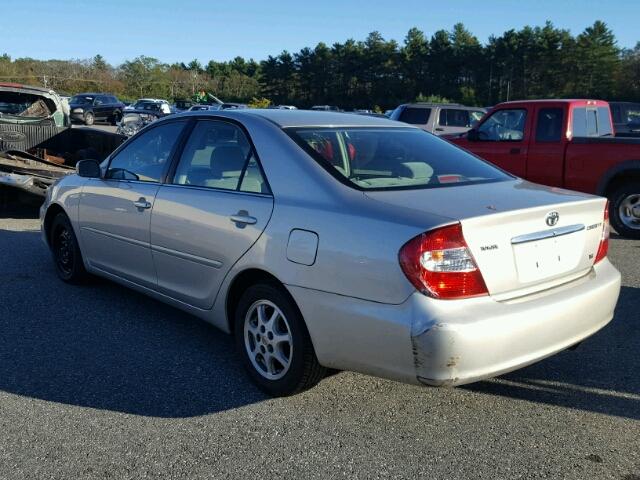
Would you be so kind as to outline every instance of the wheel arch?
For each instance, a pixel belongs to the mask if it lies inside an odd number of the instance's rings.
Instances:
[[[640,160],[629,160],[616,165],[608,170],[602,177],[598,183],[596,190],[597,194],[608,198],[618,187],[628,181],[640,181]]]
[[[227,326],[232,335],[234,334],[234,323],[236,308],[241,297],[245,290],[253,285],[261,283],[267,283],[275,285],[283,290],[291,300],[296,309],[300,310],[295,300],[283,283],[277,277],[263,269],[257,268],[248,268],[237,273],[231,282],[227,291],[225,302],[225,310]]]

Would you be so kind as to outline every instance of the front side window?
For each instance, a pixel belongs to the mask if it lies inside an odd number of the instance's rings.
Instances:
[[[349,128],[315,127],[313,128],[290,128],[285,131],[308,153],[335,176],[359,189],[430,188],[436,188],[453,184],[461,185],[506,180],[512,177],[445,141],[418,129],[412,128]]]
[[[411,124],[419,125],[423,125],[427,124],[429,119],[431,110],[430,108],[411,107],[407,107],[403,109],[398,118],[399,121]]]
[[[185,121],[168,123],[155,127],[135,138],[124,146],[110,162],[106,174],[106,179],[129,180],[149,182],[160,182],[167,169],[172,152],[184,126]]]
[[[563,108],[544,108],[539,110],[536,127],[536,142],[557,142],[561,140],[562,133],[563,113]]]
[[[173,184],[205,187],[226,190],[236,190],[254,193],[269,193],[269,189],[259,166],[247,137],[239,127],[227,122],[203,120],[196,125],[185,147],[173,179]]]
[[[478,127],[478,134],[479,140],[492,141],[521,141],[524,137],[524,131],[526,123],[526,110],[522,109],[507,109],[496,111],[485,121]]]

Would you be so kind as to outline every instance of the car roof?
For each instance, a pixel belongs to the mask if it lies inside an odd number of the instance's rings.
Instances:
[[[355,114],[329,111],[295,110],[265,109],[239,109],[237,110],[226,110],[215,112],[205,112],[211,115],[215,115],[226,116],[240,120],[244,117],[249,116],[257,116],[265,119],[277,125],[282,128],[293,127],[315,127],[319,126],[330,127],[338,126],[367,127],[406,127],[414,128],[407,124],[390,120],[389,119]],[[192,114],[205,113],[203,112],[189,112]]]
[[[453,103],[441,103],[419,102],[414,102],[401,105],[401,106],[406,107],[426,107],[430,108],[437,107],[446,109],[448,108],[461,110],[485,111],[488,110],[484,107],[466,106],[461,104]]]
[[[505,106],[528,105],[542,103],[548,103],[582,105],[602,106],[606,106],[609,104],[607,102],[602,100],[586,99],[534,99],[530,100],[521,100],[505,102],[500,103],[495,106]]]
[[[8,89],[27,90],[35,91],[45,93],[50,93],[54,92],[51,89],[37,86],[33,86],[10,82],[0,82],[0,88]]]

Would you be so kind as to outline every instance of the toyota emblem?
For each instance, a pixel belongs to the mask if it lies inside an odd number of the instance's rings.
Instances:
[[[556,210],[552,212],[548,213],[546,217],[546,223],[549,227],[553,227],[554,226],[558,223],[559,219],[559,214]]]

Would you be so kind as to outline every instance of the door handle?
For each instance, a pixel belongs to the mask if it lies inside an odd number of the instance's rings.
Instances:
[[[444,131],[444,129],[440,127],[438,127],[434,129],[436,130],[434,131]]]
[[[510,154],[519,154],[521,153],[521,149],[519,148],[513,148],[510,150]]]
[[[235,214],[230,216],[231,221],[237,224],[237,226],[244,225],[252,225],[257,223],[257,219],[249,215],[247,211],[242,210]]]
[[[151,203],[147,201],[144,197],[140,197],[139,200],[133,202],[134,206],[139,209],[147,209],[151,208]]]

